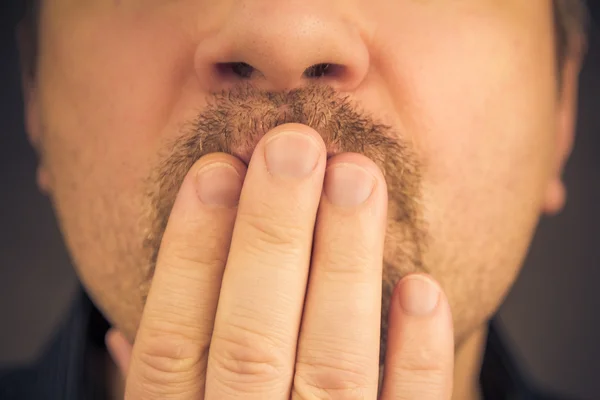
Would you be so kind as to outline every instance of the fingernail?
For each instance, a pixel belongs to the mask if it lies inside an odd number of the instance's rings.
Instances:
[[[202,167],[197,173],[196,178],[196,188],[198,196],[201,202],[207,205],[214,206],[233,207],[238,204],[242,186],[242,180],[240,175],[232,165],[221,162],[216,162]]]
[[[333,204],[340,206],[356,206],[361,204],[369,198],[373,190],[375,183],[375,179],[373,175],[363,168],[353,164],[345,163],[339,163],[327,169],[324,184],[324,190],[327,197]]]
[[[404,279],[400,284],[400,292],[399,296],[400,304],[405,313],[414,316],[426,316],[433,312],[439,302],[440,292],[438,286],[426,277],[420,276],[412,276]]]
[[[307,176],[313,171],[319,159],[320,151],[314,140],[309,136],[304,134],[293,132],[281,132],[268,140],[265,147],[265,158],[268,170],[272,174],[278,176],[300,178]]]

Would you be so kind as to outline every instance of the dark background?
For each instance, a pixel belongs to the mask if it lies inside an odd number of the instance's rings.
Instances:
[[[581,81],[580,127],[573,156],[565,171],[569,195],[568,206],[561,216],[542,220],[522,273],[499,313],[500,331],[527,378],[544,389],[558,393],[561,398],[586,399],[600,399],[600,96],[600,30],[596,27],[591,31],[590,52]],[[78,284],[65,250],[48,200],[40,195],[35,186],[35,156],[27,143],[22,124],[22,102],[14,30],[19,10],[11,1],[0,0],[0,133],[0,366],[26,363],[36,357],[63,314]],[[598,22],[599,1],[593,0],[590,4]]]

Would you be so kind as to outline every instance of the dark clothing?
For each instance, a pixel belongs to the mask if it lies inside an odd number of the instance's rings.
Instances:
[[[106,383],[106,368],[100,360],[105,356],[104,336],[109,327],[88,297],[83,292],[74,304],[69,316],[61,326],[51,343],[38,362],[28,368],[8,371],[0,371],[0,400],[102,400],[107,398]],[[522,378],[508,353],[505,349],[492,322],[481,374],[481,386],[485,400],[558,400],[558,397],[546,396],[533,392]]]
[[[40,359],[30,367],[17,370],[0,371],[0,400],[102,400],[107,398],[107,393],[103,383],[106,379],[105,373],[106,367],[101,364],[95,364],[102,366],[94,368],[94,363],[98,361],[98,354],[104,349],[104,340],[103,336],[108,329],[108,325],[100,315],[89,298],[83,292],[74,303],[67,318],[61,326]]]

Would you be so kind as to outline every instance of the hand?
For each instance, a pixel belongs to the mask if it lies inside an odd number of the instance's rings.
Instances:
[[[361,155],[346,153],[327,159],[323,139],[310,128],[298,124],[281,126],[268,133],[257,146],[247,171],[240,160],[225,154],[210,154],[197,162],[184,180],[165,231],[154,276],[133,349],[115,332],[107,334],[107,343],[123,372],[127,371],[126,399],[326,399],[377,399],[378,393],[382,260],[386,221],[387,195],[384,177],[374,163]],[[425,275],[406,276],[398,285],[391,302],[385,373],[381,399],[449,399],[452,391],[453,337],[449,306],[438,285]]]

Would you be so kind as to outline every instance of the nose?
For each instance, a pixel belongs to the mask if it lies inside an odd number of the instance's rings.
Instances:
[[[325,1],[281,1],[247,0],[236,2],[227,13],[221,13],[221,21],[211,34],[204,38],[196,48],[195,67],[201,85],[208,91],[221,91],[246,80],[265,90],[284,90],[293,89],[317,80],[345,92],[353,91],[362,83],[369,69],[369,56],[367,46],[358,28],[335,4],[344,4],[346,0],[338,1],[331,0]]]

